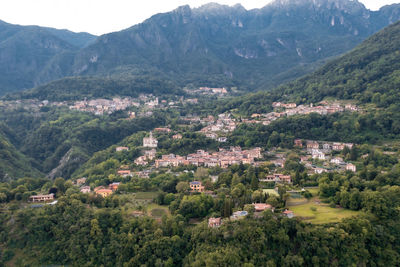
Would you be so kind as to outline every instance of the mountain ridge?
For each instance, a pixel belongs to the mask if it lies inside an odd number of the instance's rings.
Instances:
[[[188,5],[182,6],[170,12],[157,14],[138,24],[121,31],[102,35],[87,45],[79,49],[73,49],[68,47],[56,54],[51,54],[44,64],[35,67],[36,72],[21,80],[16,74],[11,82],[7,74],[7,78],[0,76],[0,94],[36,86],[68,76],[108,76],[123,71],[124,75],[140,75],[144,73],[152,73],[156,76],[160,73],[173,80],[182,87],[188,84],[222,86],[235,86],[245,91],[267,90],[285,82],[304,75],[328,58],[337,56],[348,51],[372,34],[392,22],[400,19],[400,4],[383,7],[378,11],[370,11],[357,1],[343,0],[307,0],[293,2],[275,1],[260,9],[247,10],[241,5],[229,6],[212,3],[191,9]],[[8,80],[13,87],[5,90],[4,85]],[[63,36],[62,32],[57,32],[60,40]]]

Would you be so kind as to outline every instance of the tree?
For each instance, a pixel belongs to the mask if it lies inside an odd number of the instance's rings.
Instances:
[[[207,169],[202,167],[199,167],[194,174],[194,176],[195,178],[200,180],[208,177],[209,174]]]
[[[59,177],[60,178],[56,178],[54,182],[54,184],[58,190],[58,192],[60,192],[64,193],[66,189],[65,184],[65,180],[63,178]]]
[[[187,182],[181,181],[183,182],[179,182],[176,186],[176,189],[178,193],[185,193],[189,191],[190,187],[189,188],[189,183]]]

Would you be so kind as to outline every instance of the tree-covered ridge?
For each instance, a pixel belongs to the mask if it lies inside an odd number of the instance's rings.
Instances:
[[[0,94],[4,95],[5,93],[19,91],[25,89],[29,89],[39,84],[47,82],[56,78],[64,77],[67,73],[67,67],[71,62],[74,53],[88,44],[95,39],[95,36],[85,33],[76,33],[65,30],[58,30],[49,28],[34,26],[23,26],[10,24],[0,21]],[[59,61],[58,66],[51,66],[53,61]]]
[[[86,98],[88,99],[101,98],[111,98],[115,96],[125,96],[136,97],[140,94],[171,95],[182,95],[183,91],[171,80],[165,77],[160,77],[145,75],[129,75],[125,76],[117,75],[117,77],[113,76],[109,77],[71,77],[65,78],[37,87],[33,89],[17,93],[7,95],[4,99],[34,99],[54,101],[82,100]]]
[[[28,158],[17,150],[7,138],[6,132],[11,130],[2,123],[0,123],[0,181],[14,180],[17,177],[29,177],[42,176],[41,172],[33,167],[32,160]]]
[[[326,97],[333,97],[341,99],[352,99],[357,100],[363,103],[374,103],[381,107],[388,107],[393,104],[397,106],[399,102],[400,86],[400,53],[398,48],[400,47],[400,22],[397,22],[369,38],[359,46],[349,53],[329,63],[317,71],[300,79],[281,87],[277,90],[281,91],[286,96],[285,98],[294,100],[298,102],[316,102],[320,101]]]

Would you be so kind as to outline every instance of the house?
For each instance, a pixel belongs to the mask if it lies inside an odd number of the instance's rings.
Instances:
[[[215,227],[219,227],[222,223],[222,219],[220,217],[218,218],[211,217],[210,219],[209,217],[208,223],[208,227],[215,228]]]
[[[120,184],[119,182],[113,182],[115,183],[109,184],[109,189],[113,190],[111,191],[116,191],[118,188]]]
[[[342,158],[340,157],[334,157],[336,158],[332,158],[330,162],[334,164],[339,165],[343,163],[344,162]]]
[[[87,194],[91,192],[91,190],[90,186],[83,186],[80,190],[81,193]]]
[[[127,151],[129,151],[129,148],[127,147],[117,147],[116,150],[116,152]]]
[[[86,177],[81,177],[83,178],[80,178],[76,180],[76,184],[77,186],[81,186],[81,185],[85,184],[85,183],[87,179]]]
[[[32,202],[43,202],[50,201],[54,200],[54,194],[50,193],[52,194],[44,195],[34,195],[29,197],[29,200]]]
[[[323,149],[326,151],[330,151],[331,149],[331,145],[328,143],[324,143],[323,145]]]
[[[291,183],[291,176],[289,175],[277,174],[273,174],[271,175],[267,175],[265,179],[259,181],[270,182],[278,182]]]
[[[307,149],[319,149],[319,143],[315,141],[307,141]]]
[[[315,159],[321,160],[325,160],[325,154],[321,151],[317,149],[313,149],[312,152],[312,158]]]
[[[354,164],[350,163],[346,165],[346,170],[349,171],[356,172],[356,166]]]
[[[300,147],[304,146],[302,144],[302,140],[301,139],[297,139],[295,140],[294,141],[294,146],[302,148]]]
[[[147,161],[145,156],[141,156],[136,159],[134,161],[135,164],[138,165],[144,166],[147,165],[148,162]]]
[[[154,139],[151,131],[150,133],[150,137],[144,137],[143,140],[143,147],[157,148],[158,144],[158,141],[155,137]]]
[[[286,209],[282,214],[288,218],[293,218],[294,216],[294,215],[293,211],[288,210]]]
[[[254,203],[252,204],[254,207],[256,212],[261,212],[267,210],[273,210],[273,208],[270,204],[260,203]]]
[[[156,156],[156,150],[154,149],[150,149],[152,150],[148,150],[144,151],[144,156],[145,156],[147,160],[153,160]]]
[[[344,149],[344,144],[340,143],[333,143],[332,148],[332,149],[336,151],[340,151]]]
[[[184,137],[180,134],[176,134],[171,137],[175,140],[183,139],[182,138]]]
[[[194,182],[190,182],[190,186],[191,192],[204,192],[205,188],[200,181],[192,181]]]
[[[217,138],[217,141],[222,143],[227,142],[227,137],[221,137]]]
[[[98,195],[100,195],[104,198],[109,196],[114,192],[110,189],[100,189],[94,192]]]

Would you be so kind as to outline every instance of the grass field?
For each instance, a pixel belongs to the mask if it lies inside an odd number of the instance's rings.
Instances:
[[[135,194],[135,198],[138,199],[153,199],[157,196],[157,192],[138,192],[136,193]]]
[[[148,215],[157,218],[157,217],[159,218],[163,216],[164,215],[170,215],[170,213],[168,207],[169,206],[163,206],[153,203],[151,204],[150,204],[146,207],[148,212]]]
[[[270,195],[274,195],[279,197],[278,191],[277,193],[274,189],[263,189],[263,192],[266,193]]]
[[[332,208],[327,204],[321,203],[318,199],[318,197],[314,197],[308,201],[304,198],[290,198],[287,203],[287,207],[294,212],[295,216],[303,219],[308,222],[316,224],[320,224],[338,222],[345,218],[355,216],[359,214],[359,212],[341,208]]]

